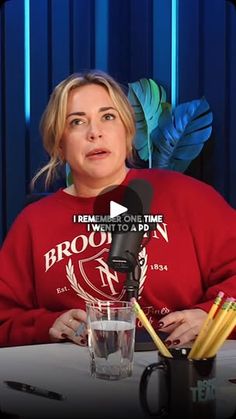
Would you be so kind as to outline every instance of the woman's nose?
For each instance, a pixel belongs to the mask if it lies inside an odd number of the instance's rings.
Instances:
[[[88,140],[93,141],[97,139],[102,137],[102,132],[100,127],[98,123],[93,122],[93,123],[90,124],[88,134]]]

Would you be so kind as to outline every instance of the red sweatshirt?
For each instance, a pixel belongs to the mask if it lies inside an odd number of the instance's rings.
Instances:
[[[73,214],[93,214],[94,198],[80,198],[69,195],[62,190],[59,191],[28,206],[19,215],[12,226],[0,252],[0,345],[4,346],[29,344],[49,342],[49,329],[60,314],[72,308],[85,308],[85,301],[94,299],[107,300],[119,300],[125,297],[123,285],[127,274],[116,273],[106,264],[111,241],[111,233],[87,231],[87,224],[72,223]],[[151,232],[151,238],[141,251],[144,261],[141,274],[139,292],[139,302],[154,325],[159,318],[172,311],[198,307],[208,311],[219,291],[223,291],[226,296],[236,297],[236,213],[212,187],[180,173],[154,169],[136,170],[132,169],[128,173],[123,185],[135,178],[142,178],[151,183],[154,189],[151,214],[163,214],[163,222],[156,224],[156,229]],[[102,198],[106,208],[111,196],[108,192]],[[112,196],[116,201],[114,189]]]

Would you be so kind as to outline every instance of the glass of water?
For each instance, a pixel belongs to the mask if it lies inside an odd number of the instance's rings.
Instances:
[[[90,302],[86,303],[88,334],[88,344],[90,355],[90,362],[91,374],[98,378],[110,380],[116,380],[127,377],[132,376],[134,348],[135,334],[136,317],[131,303],[126,301],[100,301],[96,302]]]

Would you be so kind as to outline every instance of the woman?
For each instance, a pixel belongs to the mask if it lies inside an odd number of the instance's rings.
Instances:
[[[128,169],[125,162],[132,156],[132,142],[135,132],[135,123],[132,108],[118,84],[109,76],[100,72],[91,72],[85,75],[75,74],[63,81],[55,88],[41,121],[41,129],[45,147],[50,156],[50,161],[36,176],[35,181],[43,172],[47,172],[46,183],[50,183],[57,165],[69,162],[73,179],[72,185],[26,207],[17,218],[9,232],[1,251],[0,262],[0,345],[5,346],[62,341],[69,340],[81,345],[86,345],[86,334],[82,326],[86,323],[85,302],[91,300],[118,300],[124,298],[124,275],[113,271],[106,265],[111,241],[111,233],[88,231],[86,224],[76,224],[72,222],[74,214],[93,214],[97,197],[102,197],[99,202],[101,211],[106,211],[109,202],[119,196],[120,185],[125,187],[132,179],[141,178],[150,183],[154,191],[151,213],[163,214],[164,220],[156,225],[147,244],[142,248],[142,264],[139,291],[139,302],[154,326],[167,333],[166,344],[170,346],[183,345],[193,340],[198,333],[210,307],[219,291],[223,291],[227,295],[236,297],[236,213],[211,187],[184,175],[168,171],[144,169]]]

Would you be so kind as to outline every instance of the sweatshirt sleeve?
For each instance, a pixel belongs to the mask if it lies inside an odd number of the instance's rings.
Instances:
[[[32,257],[33,251],[31,241],[30,227],[27,221],[27,212],[25,209],[17,218],[13,224],[4,242],[0,252],[0,346],[11,346],[42,343],[47,343],[50,341],[49,336],[49,329],[55,320],[63,312],[53,312],[46,309],[38,307],[34,281],[34,270],[32,262]]]
[[[224,200],[222,196],[211,187],[206,184],[203,196],[198,196],[199,200],[198,208],[193,213],[194,220],[192,220],[191,227],[196,253],[201,271],[204,292],[200,301],[195,306],[208,312],[215,298],[219,291],[224,291],[224,297],[232,297],[236,298],[236,211]]]

